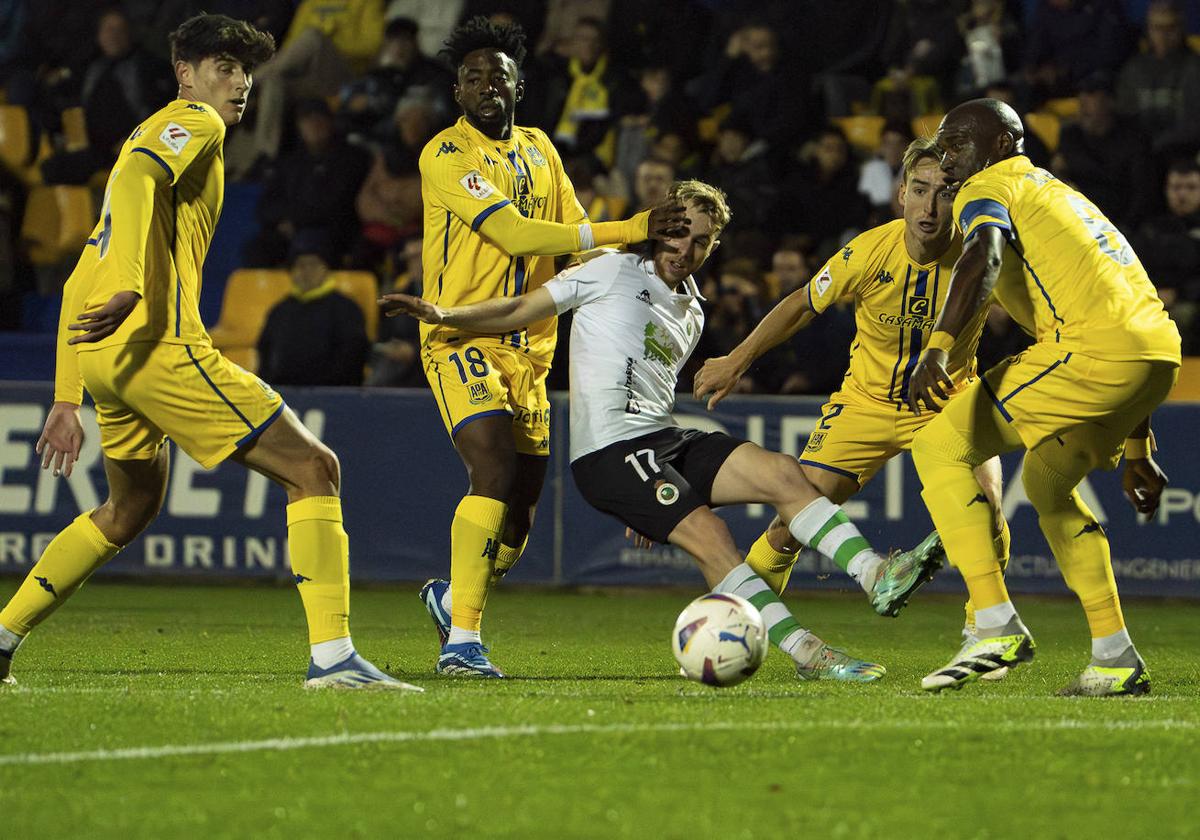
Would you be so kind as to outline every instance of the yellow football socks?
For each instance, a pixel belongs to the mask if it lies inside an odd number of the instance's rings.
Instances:
[[[349,559],[348,538],[344,529],[340,499],[335,496],[312,496],[290,503],[287,507],[288,546],[294,578],[307,616],[310,644],[317,644],[349,636]]]
[[[478,495],[467,495],[459,502],[451,527],[451,620],[454,627],[469,631],[479,631],[491,577],[501,550],[501,534],[507,512],[507,505],[501,501]]]
[[[92,520],[90,511],[80,515],[48,544],[42,555],[18,590],[0,614],[0,624],[16,635],[23,636],[51,614],[98,568],[118,553],[120,547],[110,543]]]
[[[1002,518],[1000,531],[993,539],[995,551],[999,558],[1001,574],[1005,574],[1011,552],[1011,533],[1007,521]],[[973,633],[975,628],[975,608],[969,598],[965,606],[966,621],[965,626]]]
[[[773,548],[767,538],[767,532],[763,532],[752,546],[746,558],[747,565],[762,578],[776,595],[781,595],[786,586],[797,559],[799,552],[785,553]]]
[[[522,555],[528,541],[528,535],[517,548],[501,543],[497,555],[490,581],[491,585],[497,584],[500,580],[516,563]]]
[[[1027,455],[1023,473],[1026,492],[1039,514],[1039,525],[1061,570],[1064,580],[1079,599],[1085,611],[1093,639],[1105,637],[1124,629],[1125,625],[1111,565],[1110,548],[1103,528],[1074,488],[1078,481],[1059,473],[1035,451]]]

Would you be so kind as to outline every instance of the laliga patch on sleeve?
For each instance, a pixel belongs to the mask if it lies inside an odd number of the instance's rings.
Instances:
[[[178,156],[191,139],[192,135],[187,129],[174,122],[169,122],[162,132],[159,136],[160,141]]]
[[[817,296],[822,297],[829,288],[832,283],[832,278],[827,265],[818,276],[812,281],[814,290]]]
[[[484,178],[478,170],[473,170],[460,180],[460,182],[471,196],[478,199],[484,199],[493,194],[495,191],[494,187]]]

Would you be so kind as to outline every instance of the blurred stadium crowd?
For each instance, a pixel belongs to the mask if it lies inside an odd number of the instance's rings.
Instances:
[[[238,264],[273,291],[236,340],[218,326],[213,340],[252,343],[238,359],[277,384],[362,384],[385,385],[423,386],[414,323],[371,312],[378,289],[421,289],[421,201],[417,159],[425,141],[460,115],[451,97],[452,74],[435,56],[454,25],[475,14],[522,24],[530,40],[517,123],[542,127],[555,141],[584,208],[597,220],[622,218],[659,200],[675,177],[699,177],[727,191],[734,217],[702,279],[709,324],[695,362],[731,350],[778,299],[802,285],[855,233],[898,215],[896,183],[902,151],[915,134],[931,134],[947,108],[980,94],[1005,99],[1026,118],[1028,156],[1088,194],[1128,236],[1182,329],[1185,353],[1200,353],[1200,42],[1200,1],[1141,0],[505,0],[127,0],[109,5],[73,0],[0,0],[0,295],[0,329],[30,329],[30,301],[53,300],[91,228],[110,164],[132,126],[175,96],[166,36],[178,23],[200,10],[245,18],[276,35],[280,53],[257,71],[246,123],[230,132],[225,148],[228,181],[259,185],[254,229],[245,233]],[[752,369],[741,387],[760,393],[828,393],[840,383],[854,326],[851,308],[831,310]],[[980,352],[985,365],[1024,346],[1024,336],[997,310]],[[220,321],[257,306],[230,283]],[[337,294],[323,294],[329,271],[342,272]],[[566,387],[566,364],[552,374],[552,387]]]

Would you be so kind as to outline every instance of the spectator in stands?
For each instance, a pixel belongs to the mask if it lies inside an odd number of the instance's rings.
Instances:
[[[635,167],[649,154],[655,138],[663,126],[687,126],[696,124],[697,116],[696,107],[676,84],[676,76],[672,68],[659,62],[652,62],[638,69],[637,75],[641,96],[633,96],[629,112],[620,117],[614,167],[627,182],[633,180]]]
[[[956,23],[953,6],[940,0],[899,0],[893,4],[889,29],[883,43],[881,59],[888,69],[885,77],[872,93],[873,112],[891,119],[909,122],[913,117],[942,112],[942,92],[952,90],[952,83],[963,53],[963,45]]]
[[[871,204],[871,223],[878,224],[896,217],[892,208],[898,194],[897,189],[902,169],[902,158],[905,150],[913,138],[908,123],[890,122],[885,125],[881,135],[879,148],[873,156],[861,164],[859,171],[858,189]]]
[[[247,246],[245,258],[248,265],[269,267],[281,264],[289,251],[289,242],[298,229],[323,228],[330,236],[336,253],[340,255],[357,236],[356,197],[371,164],[370,156],[362,149],[348,144],[336,131],[333,116],[327,103],[321,99],[306,99],[298,102],[295,109],[297,130],[302,143],[268,169],[258,211],[261,231]]]
[[[384,18],[389,21],[402,16],[415,21],[418,26],[418,39],[420,50],[425,55],[436,56],[441,49],[454,28],[462,18],[465,5],[464,0],[440,0],[433,2],[426,0],[389,0]]]
[[[87,135],[87,148],[58,153],[44,161],[41,168],[44,180],[51,184],[86,184],[94,173],[108,169],[133,125],[166,104],[174,95],[173,76],[167,67],[134,43],[128,18],[120,8],[112,7],[98,17],[96,31],[97,57],[88,64],[82,77],[78,104],[83,106]]]
[[[769,300],[777,302],[808,282],[812,273],[805,255],[800,248],[800,244],[792,238],[785,237],[772,255],[771,270],[766,279]]]
[[[1167,212],[1149,219],[1140,226],[1131,240],[1134,248],[1161,297],[1179,324],[1185,343],[1185,352],[1196,352],[1196,307],[1200,302],[1200,165],[1193,159],[1179,159],[1170,165],[1166,176],[1165,193]]]
[[[1183,14],[1178,5],[1170,0],[1155,0],[1148,9],[1146,23],[1147,51],[1136,54],[1121,68],[1117,88],[1117,110],[1126,115],[1136,117],[1145,131],[1151,136],[1155,150],[1171,149],[1194,154],[1200,141],[1200,57],[1186,46]]]
[[[664,200],[671,185],[676,177],[675,170],[672,164],[659,158],[649,157],[637,165],[634,181],[634,197],[638,210],[648,209]]]
[[[777,193],[776,173],[766,157],[767,145],[765,141],[754,136],[752,120],[741,118],[736,112],[721,123],[709,168],[704,179],[708,183],[721,189],[726,193],[731,213],[731,221],[725,229],[727,233],[750,229],[760,229],[768,224]]]
[[[602,163],[593,154],[579,154],[568,157],[564,162],[564,169],[575,191],[576,197],[592,222],[619,220],[624,218],[627,201],[625,197],[612,194],[608,187],[608,181]]]
[[[542,91],[527,91],[526,102],[537,102],[544,114],[541,122],[560,149],[568,153],[593,152],[609,164],[615,157],[615,137],[612,132],[616,120],[628,106],[630,94],[620,69],[612,66],[609,59],[603,22],[597,18],[583,17],[576,22],[571,39],[568,58],[551,54],[544,57],[544,67],[535,75]],[[527,85],[534,81],[531,73]]]
[[[351,82],[341,89],[338,116],[345,130],[352,135],[377,135],[382,125],[390,125],[398,102],[407,91],[414,87],[424,88],[428,96],[437,97],[442,113],[449,113],[451,104],[449,96],[454,79],[445,67],[422,54],[419,48],[417,24],[410,18],[389,19],[385,29],[384,39],[374,66],[366,75]]]
[[[784,181],[779,193],[779,200],[772,217],[777,230],[798,232],[804,238],[807,252],[830,253],[866,226],[869,210],[867,200],[858,190],[858,169],[852,158],[846,137],[836,125],[827,124],[813,141],[801,148],[800,168],[791,171]]]
[[[797,72],[783,72],[778,34],[765,23],[755,22],[743,26],[731,33],[721,59],[706,73],[688,83],[685,90],[703,111],[712,111],[722,106],[736,107],[743,119],[748,119],[754,136],[763,139],[776,149],[782,149],[795,140],[795,136],[800,127],[807,85]]]
[[[369,386],[404,387],[424,387],[426,383],[420,356],[419,322],[411,318],[400,317],[390,318],[380,318],[379,339],[373,347],[370,358],[370,372],[365,383]],[[421,296],[423,286],[422,261],[422,241],[419,235],[405,242],[402,253],[402,272],[396,277],[388,291]]]
[[[395,105],[389,121],[378,126],[369,139],[375,144],[392,153],[412,154],[418,156],[425,145],[446,122],[446,114],[441,109],[438,98],[426,87],[413,87]]]
[[[745,338],[766,312],[767,300],[765,280],[752,259],[735,257],[726,260],[717,277],[708,277],[703,284],[703,292],[706,302],[705,326],[697,350],[679,378],[679,388],[688,391],[696,370],[704,359],[727,354]],[[742,379],[737,390],[743,393],[765,390],[754,375],[747,375]]]
[[[1022,99],[1023,110],[1034,110],[1045,99],[1074,95],[1081,82],[1097,73],[1115,74],[1128,53],[1129,46],[1124,29],[1124,18],[1119,0],[1039,0],[1027,36],[1023,78],[1025,89]]]
[[[971,0],[969,8],[957,20],[965,51],[958,79],[957,92],[961,98],[974,97],[991,85],[1004,82],[1008,76],[1008,69],[1017,66],[1018,59],[1019,30],[1015,21],[1007,14],[1003,0]]]
[[[279,50],[274,57],[255,71],[255,125],[251,143],[237,144],[226,151],[226,171],[234,178],[247,176],[279,155],[288,104],[303,98],[330,98],[358,74],[366,71],[381,46],[384,26],[383,0],[302,0]]]
[[[544,27],[534,49],[535,55],[542,56],[552,54],[568,60],[572,56],[573,44],[577,25],[584,19],[603,21],[608,19],[611,4],[611,0],[548,0],[544,17]]]
[[[351,259],[352,266],[380,273],[381,262],[404,242],[413,238],[420,239],[422,204],[417,155],[404,147],[395,146],[384,149],[377,149],[374,153],[372,165],[357,195],[356,208],[361,226],[361,238]]]
[[[364,316],[358,304],[336,291],[335,282],[329,275],[329,268],[334,259],[333,243],[326,230],[299,230],[293,239],[290,253],[292,286],[291,295],[270,310],[258,342],[259,375],[277,385],[316,386],[361,386],[368,348]]]
[[[1079,95],[1080,109],[1077,122],[1065,126],[1060,135],[1059,147],[1052,161],[1052,172],[1070,182],[1091,199],[1119,227],[1130,229],[1143,216],[1149,205],[1152,171],[1146,138],[1135,124],[1118,116],[1115,111],[1111,76],[1096,74],[1081,82]]]

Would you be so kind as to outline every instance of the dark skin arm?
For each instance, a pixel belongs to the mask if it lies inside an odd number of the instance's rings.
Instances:
[[[1003,233],[998,227],[988,226],[979,229],[965,246],[953,269],[950,290],[933,332],[945,332],[956,338],[970,321],[988,301],[999,275],[1005,241]],[[937,400],[946,401],[953,384],[946,367],[948,356],[946,350],[931,348],[923,353],[910,380],[908,404],[914,413],[920,414],[922,403],[935,413],[941,410]]]
[[[1159,505],[1162,493],[1169,481],[1151,454],[1144,458],[1126,458],[1125,470],[1122,479],[1124,493],[1137,512],[1148,517],[1155,513]],[[1150,420],[1148,416],[1127,436],[1132,439],[1153,438],[1150,429]]]

